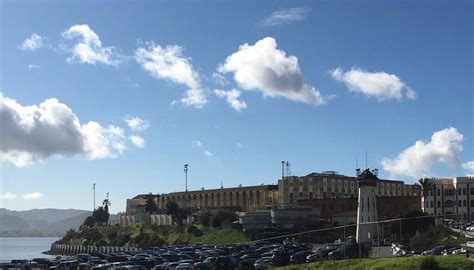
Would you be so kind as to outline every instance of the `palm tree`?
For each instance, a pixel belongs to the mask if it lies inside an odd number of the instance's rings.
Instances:
[[[110,200],[108,199],[104,199],[102,203],[104,211],[105,211],[106,219],[106,225],[108,225],[109,217],[110,216],[109,211],[109,207],[111,204]]]
[[[422,200],[422,207],[423,211],[424,209],[425,198],[428,193],[428,191],[431,187],[431,182],[430,184],[429,178],[424,177],[426,178],[421,178],[417,181],[419,182],[415,185],[417,185],[420,187]]]

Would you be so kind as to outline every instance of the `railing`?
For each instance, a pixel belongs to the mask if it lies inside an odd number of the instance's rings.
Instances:
[[[104,253],[125,252],[138,251],[142,249],[135,247],[127,247],[105,246],[87,246],[79,245],[57,244],[52,244],[50,250],[51,253],[56,254],[67,255],[71,255],[83,253]]]

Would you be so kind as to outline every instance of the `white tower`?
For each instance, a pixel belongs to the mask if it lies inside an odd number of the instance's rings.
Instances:
[[[376,169],[372,171],[368,169],[364,170],[361,174],[360,169],[357,169],[357,180],[359,188],[358,195],[357,225],[356,238],[358,243],[362,243],[369,242],[373,239],[377,237],[377,223],[370,223],[378,220],[377,213],[376,193],[378,177],[377,178],[378,170]]]

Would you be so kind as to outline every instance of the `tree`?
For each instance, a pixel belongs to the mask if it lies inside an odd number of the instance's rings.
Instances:
[[[95,216],[88,216],[84,221],[82,225],[81,224],[81,229],[83,229],[87,227],[90,228],[94,227],[96,225],[97,221],[94,217]]]
[[[226,210],[220,210],[215,214],[213,215],[210,222],[212,227],[219,227],[223,225],[228,225],[232,223],[234,221],[238,219],[237,215],[233,212]]]
[[[173,201],[169,201],[166,205],[166,214],[171,215],[173,222],[181,226],[183,223],[183,218],[184,220],[187,216],[187,211],[180,209],[177,203]]]
[[[425,206],[424,205],[426,197],[427,194],[429,189],[431,188],[431,184],[428,178],[420,178],[418,181],[418,183],[416,185],[420,187],[422,199],[423,199],[423,203],[422,208],[424,209]]]
[[[108,224],[109,216],[110,216],[107,209],[107,212],[105,208],[106,207],[100,206],[93,212],[93,217],[97,222],[100,225],[106,225]]]
[[[150,197],[148,197],[146,202],[145,209],[149,214],[150,212],[150,215],[155,212],[157,211],[157,206],[153,199]]]

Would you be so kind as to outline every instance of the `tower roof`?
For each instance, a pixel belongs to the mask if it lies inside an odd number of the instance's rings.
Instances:
[[[361,186],[376,186],[379,179],[374,172],[369,169],[365,169],[362,173],[358,174],[357,179],[360,187]]]

